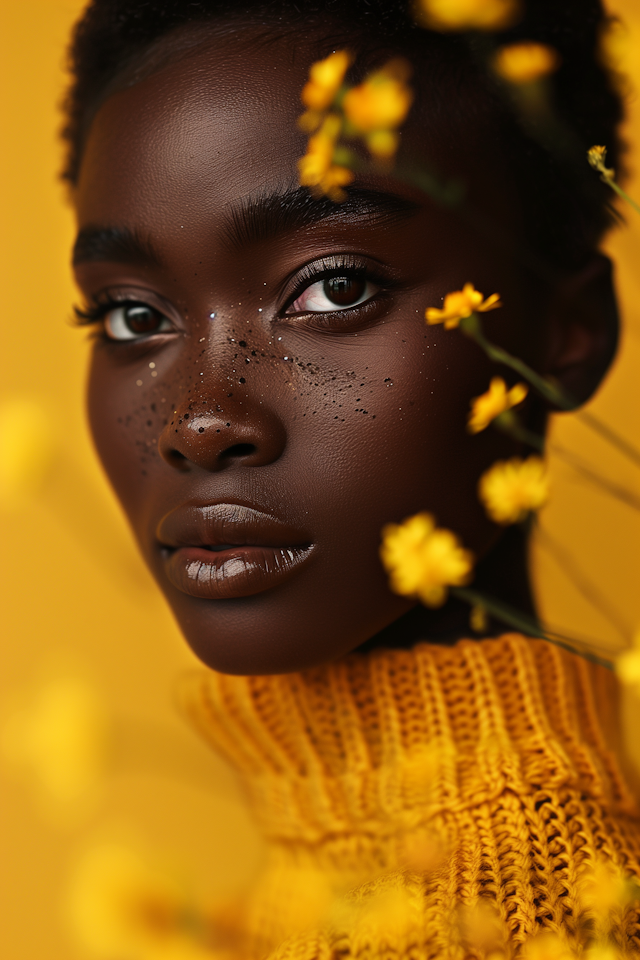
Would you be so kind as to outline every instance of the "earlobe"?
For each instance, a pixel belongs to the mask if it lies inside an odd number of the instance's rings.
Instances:
[[[599,387],[616,353],[619,330],[619,318],[610,259],[597,251],[580,270],[573,273],[560,282],[552,299],[549,311],[549,334],[546,373],[555,379],[579,405],[586,403]]]

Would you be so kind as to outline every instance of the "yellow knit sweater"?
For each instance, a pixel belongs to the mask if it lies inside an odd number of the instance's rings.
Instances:
[[[244,956],[318,960],[481,956],[501,947],[509,955],[543,930],[561,933],[571,945],[584,944],[602,923],[623,953],[640,953],[640,923],[635,906],[619,907],[604,919],[585,893],[587,878],[605,862],[626,875],[640,876],[640,815],[615,759],[615,680],[609,672],[546,643],[509,635],[493,640],[461,641],[452,647],[422,644],[412,649],[358,654],[304,673],[265,677],[233,677],[211,672],[192,678],[185,693],[186,710],[200,731],[239,771],[269,844],[264,875],[247,907]],[[477,904],[492,904],[500,920],[478,911]]]

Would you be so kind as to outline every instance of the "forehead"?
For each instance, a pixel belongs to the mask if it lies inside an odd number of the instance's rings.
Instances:
[[[202,215],[207,196],[215,207],[239,195],[254,193],[257,187],[272,180],[296,181],[296,161],[305,151],[305,137],[296,130],[296,119],[301,110],[299,94],[314,55],[310,43],[305,51],[282,39],[265,46],[249,36],[212,40],[129,88],[115,92],[97,112],[87,140],[76,194],[78,207],[88,219],[102,219],[101,205],[106,201],[111,208],[135,201],[137,215],[143,219],[145,209],[154,217],[169,195],[183,205],[185,216]]]

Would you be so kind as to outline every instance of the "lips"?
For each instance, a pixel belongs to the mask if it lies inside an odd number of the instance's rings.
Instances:
[[[213,600],[247,597],[276,587],[291,578],[312,555],[314,546],[305,532],[271,515],[244,505],[229,503],[216,503],[204,505],[184,505],[173,510],[162,519],[157,530],[157,538],[161,546],[165,572],[170,582],[180,591],[194,597]]]

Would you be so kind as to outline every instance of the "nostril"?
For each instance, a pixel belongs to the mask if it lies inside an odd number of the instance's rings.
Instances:
[[[229,447],[220,453],[220,460],[230,460],[246,458],[256,453],[257,448],[254,444],[248,443],[239,443]]]

